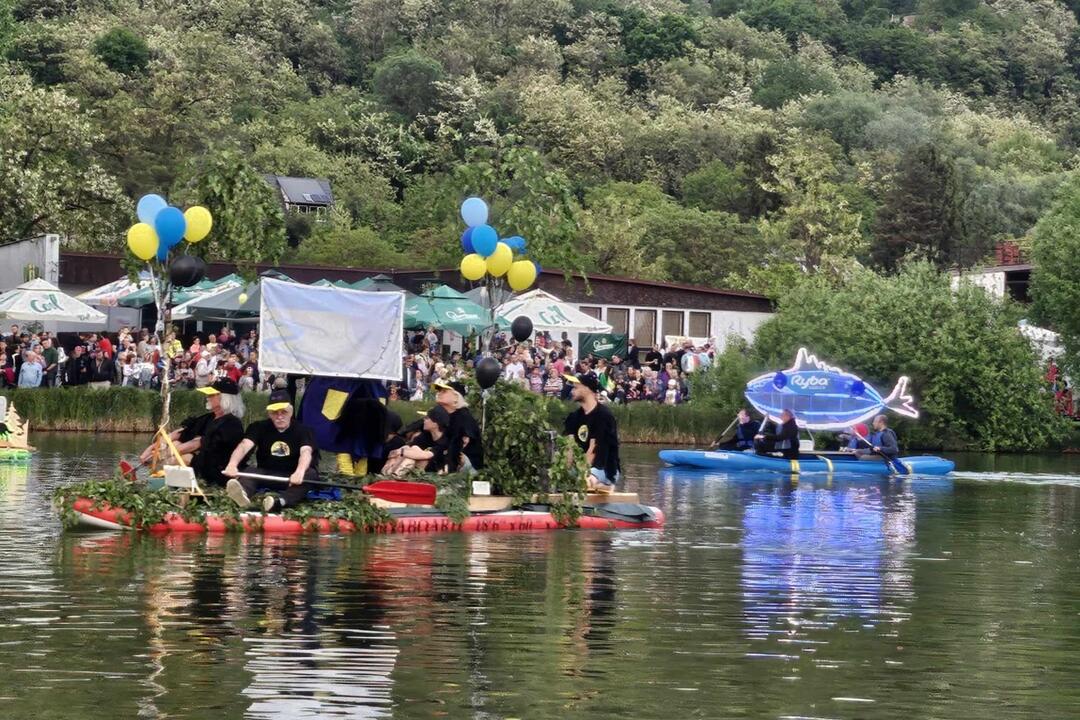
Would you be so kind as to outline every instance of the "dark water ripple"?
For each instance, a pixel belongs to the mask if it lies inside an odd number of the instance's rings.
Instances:
[[[958,479],[859,480],[689,473],[658,469],[653,448],[630,449],[629,485],[666,511],[670,524],[662,531],[411,537],[145,537],[123,534],[62,534],[49,506],[48,491],[84,474],[106,470],[131,440],[83,436],[41,436],[41,453],[30,470],[0,466],[0,718],[33,718],[790,718],[1070,718],[1080,716],[1080,530],[1080,469],[1075,461],[963,457]]]

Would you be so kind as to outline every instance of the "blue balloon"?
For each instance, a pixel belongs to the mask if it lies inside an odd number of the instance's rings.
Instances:
[[[864,381],[860,380],[857,380],[852,383],[851,391],[851,395],[856,397],[861,396],[865,393],[866,387]]]
[[[491,255],[495,250],[498,244],[498,235],[494,228],[484,223],[473,228],[471,239],[474,252],[485,258]]]
[[[525,239],[520,236],[511,236],[503,241],[513,250],[522,251],[526,250],[526,244]]]
[[[772,383],[777,389],[782,389],[786,386],[788,381],[786,375],[782,371],[778,371],[774,376]]]
[[[154,194],[147,194],[140,198],[137,204],[137,215],[140,221],[150,225],[154,224],[156,217],[159,212],[167,207],[167,202],[160,195]]]
[[[169,248],[178,244],[186,232],[187,224],[182,211],[177,208],[171,206],[159,211],[154,220],[154,227],[161,243]]]
[[[157,252],[157,259],[164,264],[167,260],[170,250],[170,246],[163,242],[159,242],[159,246]]]
[[[461,243],[463,250],[467,255],[475,252],[472,242],[473,227],[468,227],[461,236]]]
[[[541,266],[538,262],[534,261],[533,262],[533,263],[536,269],[536,273],[537,277],[539,277],[542,271],[542,267]]]
[[[475,227],[487,224],[489,213],[488,205],[481,199],[477,197],[470,197],[462,203],[460,212],[463,219],[468,227]]]

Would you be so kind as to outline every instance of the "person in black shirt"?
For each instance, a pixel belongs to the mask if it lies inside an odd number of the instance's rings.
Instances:
[[[198,478],[212,485],[226,486],[227,478],[221,473],[228,464],[232,451],[244,437],[242,418],[244,414],[244,406],[235,383],[226,378],[217,381],[211,386],[200,388],[199,392],[207,395],[207,413],[187,418],[178,429],[168,435],[177,451],[193,470]],[[140,454],[140,461],[145,463],[150,461],[158,444],[156,440]],[[164,456],[167,462],[176,462],[170,450]]]
[[[755,435],[755,452],[760,455],[779,452],[785,459],[799,459],[799,432],[793,411],[784,408],[780,416],[781,423],[778,428],[767,428],[765,432]]]
[[[451,419],[445,409],[437,405],[426,413],[420,412],[423,417],[423,430],[408,443],[388,454],[384,473],[399,475],[415,467],[421,467],[427,472],[443,474],[447,464],[449,444],[449,436],[447,432]]]
[[[449,413],[450,423],[447,433],[449,437],[449,445],[447,463],[448,472],[452,473],[460,470],[470,474],[484,468],[484,458],[481,433],[479,425],[469,410],[465,399],[466,389],[464,385],[457,381],[444,382],[440,381],[433,384],[437,391],[436,402]]]
[[[645,356],[645,364],[656,373],[659,373],[662,367],[663,355],[659,352],[653,343]]]
[[[373,457],[368,459],[368,473],[377,475],[382,473],[387,459],[392,453],[405,445],[405,439],[402,432],[403,423],[401,418],[397,413],[387,410],[385,420],[385,429],[386,433],[383,445],[383,456],[379,458]]]
[[[268,512],[302,502],[311,488],[305,481],[318,480],[318,453],[312,431],[293,419],[293,408],[289,392],[285,389],[275,389],[270,395],[267,407],[268,419],[252,423],[248,428],[244,438],[234,450],[222,474],[230,478],[226,486],[230,498],[243,508],[251,506],[250,496],[260,491],[268,491],[262,508]],[[239,465],[254,450],[257,468],[251,470],[253,474],[272,475],[288,479],[288,485],[236,477],[240,474]]]
[[[755,436],[758,432],[758,425],[753,420],[749,412],[744,408],[739,410],[734,435],[728,440],[723,442],[719,439],[714,443],[713,448],[719,450],[744,450],[753,449],[755,445],[754,440]]]
[[[569,375],[564,377],[572,386],[572,399],[581,406],[567,417],[564,426],[564,435],[572,436],[585,454],[590,467],[587,487],[593,493],[610,494],[621,477],[621,468],[619,456],[619,443],[616,419],[610,409],[598,402],[599,385],[596,376],[591,374]]]

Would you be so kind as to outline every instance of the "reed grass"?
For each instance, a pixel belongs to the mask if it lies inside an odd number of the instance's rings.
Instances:
[[[29,420],[32,430],[150,433],[157,429],[161,416],[161,399],[157,392],[132,388],[115,387],[103,389],[65,388],[6,389],[0,393],[14,404],[23,418]],[[712,441],[732,419],[718,409],[691,405],[667,406],[654,403],[642,402],[610,406],[618,421],[620,438],[623,443],[654,443],[672,445],[702,445]],[[175,422],[204,411],[205,396],[193,390],[178,390],[173,392],[171,414]],[[246,409],[245,424],[265,417],[266,393],[243,393]],[[430,402],[394,402],[391,406],[407,425],[432,406]],[[551,423],[561,428],[565,417],[576,407],[571,403],[551,403]],[[475,407],[474,413],[479,420],[482,412]]]

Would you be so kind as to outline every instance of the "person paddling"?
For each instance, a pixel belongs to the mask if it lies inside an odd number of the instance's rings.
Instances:
[[[262,507],[267,512],[301,503],[311,488],[305,481],[318,479],[318,452],[312,430],[293,420],[293,408],[289,392],[285,389],[275,389],[270,395],[267,407],[268,419],[252,423],[247,429],[244,439],[236,446],[222,474],[230,478],[226,486],[229,497],[243,509],[251,506],[250,497],[260,491],[269,491]],[[254,449],[257,467],[250,470],[252,474],[271,475],[288,478],[289,484],[285,490],[278,484],[264,484],[256,479],[236,477],[241,473],[239,466]]]
[[[754,449],[754,438],[757,433],[757,427],[747,409],[743,408],[738,411],[734,437],[723,443],[719,438],[712,447],[718,450],[743,450]]]
[[[222,475],[222,471],[227,465],[232,451],[244,436],[243,420],[245,409],[237,385],[228,379],[220,379],[210,386],[199,388],[198,392],[206,395],[206,413],[185,419],[179,428],[168,434],[179,456],[195,471],[196,477],[212,485],[224,486],[228,479]],[[148,446],[139,457],[141,464],[147,464],[152,460],[155,451],[160,452],[161,441],[155,438],[155,442]],[[171,452],[165,458],[174,462],[177,460]]]
[[[595,375],[589,374],[563,376],[572,387],[571,398],[581,406],[567,417],[564,426],[564,435],[572,436],[585,455],[590,467],[587,485],[590,492],[610,494],[621,477],[617,423],[614,415],[609,408],[598,401],[599,383]]]
[[[867,437],[862,438],[862,445],[869,445],[869,448],[863,446],[855,451],[855,455],[861,460],[877,460],[883,456],[890,464],[900,455],[896,433],[888,425],[888,418],[882,414],[878,414],[873,421],[874,432]]]
[[[755,435],[755,452],[760,455],[778,452],[786,459],[799,459],[799,432],[794,413],[789,409],[783,409],[780,416],[781,424],[774,432],[766,432]]]

